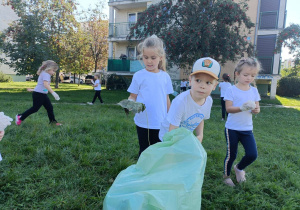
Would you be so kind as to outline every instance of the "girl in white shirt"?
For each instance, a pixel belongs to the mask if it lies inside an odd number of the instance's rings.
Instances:
[[[138,45],[138,49],[142,58],[145,68],[135,73],[130,86],[127,91],[130,92],[129,100],[140,102],[145,104],[146,109],[142,112],[136,114],[134,118],[135,122],[140,146],[139,155],[149,146],[158,142],[160,142],[159,137],[159,131],[161,124],[167,113],[170,106],[169,94],[174,93],[170,77],[166,71],[166,58],[164,48],[163,41],[155,35],[151,35],[153,36],[146,38],[143,42]]]
[[[222,115],[222,121],[226,120],[225,119],[225,112],[227,117],[228,115],[228,113],[226,111],[224,97],[227,90],[231,85],[231,80],[229,74],[225,73],[224,73],[222,77],[223,78],[223,82],[220,82],[219,85],[219,89],[221,92],[220,96],[221,98]]]
[[[101,84],[99,78],[100,80],[100,76],[99,74],[95,74],[94,77],[95,81],[92,86],[94,87],[95,92],[92,102],[86,102],[90,105],[93,105],[97,98],[99,99],[101,104],[103,104],[103,101],[101,97]]]
[[[253,129],[252,114],[257,114],[260,112],[260,108],[259,104],[260,98],[257,88],[253,87],[250,85],[254,80],[260,69],[260,63],[254,58],[242,58],[237,65],[235,69],[235,75],[238,81],[234,86],[229,87],[224,98],[226,106],[226,110],[229,114],[225,126],[225,135],[227,146],[227,151],[224,163],[224,183],[230,186],[234,186],[234,184],[230,177],[230,173],[232,165],[237,156],[238,144],[240,141],[245,150],[245,155],[234,167],[237,182],[240,183],[246,181],[244,169],[256,160],[257,156],[257,148],[253,133]]]

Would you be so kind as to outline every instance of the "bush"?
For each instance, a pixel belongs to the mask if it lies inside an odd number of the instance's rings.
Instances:
[[[11,82],[12,81],[12,77],[8,75],[5,75],[1,70],[0,72],[0,82]]]
[[[126,89],[128,88],[130,84],[130,80],[124,76],[120,75],[112,74],[107,77],[107,83],[106,88],[109,90],[113,90],[120,89],[118,90]]]
[[[296,97],[300,95],[300,78],[295,76],[291,77],[284,77],[279,80],[277,88],[277,94],[281,96]]]

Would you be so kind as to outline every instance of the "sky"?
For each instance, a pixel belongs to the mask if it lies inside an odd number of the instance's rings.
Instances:
[[[292,23],[300,24],[300,0],[287,0],[287,6],[286,8],[287,12],[286,27],[290,25]],[[91,5],[92,7],[93,5],[102,0],[77,0],[79,4],[79,7],[86,9]],[[283,47],[281,55],[283,60],[285,60],[293,57],[290,55],[288,49]],[[104,0],[106,1],[105,6],[105,8],[103,12],[108,16],[108,0]]]

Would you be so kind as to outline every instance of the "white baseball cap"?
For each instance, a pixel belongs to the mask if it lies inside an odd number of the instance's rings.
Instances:
[[[204,73],[209,75],[218,80],[221,68],[219,63],[215,60],[209,57],[203,57],[205,58],[201,58],[196,61],[193,66],[192,73],[189,75],[193,75],[199,73]]]

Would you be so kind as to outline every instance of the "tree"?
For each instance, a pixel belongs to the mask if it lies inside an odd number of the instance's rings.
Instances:
[[[10,60],[5,60],[3,61],[11,67],[15,68],[18,74],[35,74],[42,61],[50,59],[56,61],[60,66],[61,54],[61,42],[64,36],[72,29],[76,29],[77,25],[77,21],[75,19],[74,12],[76,9],[76,5],[73,0],[11,0],[7,3],[13,8],[19,19],[13,23],[10,27],[1,34],[0,47]],[[56,88],[58,87],[59,75],[59,71],[56,72]]]
[[[290,54],[294,54],[295,60],[295,69],[300,63],[300,25],[296,24],[291,24],[291,25],[287,27],[281,31],[277,38],[277,45],[275,51],[275,52],[279,53],[281,50],[282,46],[289,48]]]
[[[102,12],[101,12],[103,8],[103,5],[99,4],[97,4],[95,9],[89,9],[86,14],[88,15],[83,18],[85,19],[82,24],[83,28],[84,32],[85,31],[89,41],[89,54],[92,59],[93,59],[94,65],[94,71],[96,72],[97,69],[99,69],[104,66],[107,66],[108,54],[108,43],[107,39],[108,35],[108,21],[103,19],[104,16]]]
[[[68,33],[65,38],[63,43],[62,44],[63,49],[62,52],[64,53],[61,60],[61,64],[63,68],[64,69],[68,72],[70,72],[74,73],[74,79],[75,81],[75,76],[76,74],[80,75],[84,73],[88,73],[93,66],[93,62],[92,57],[88,56],[89,52],[89,42],[88,38],[85,33],[85,32],[82,31],[80,27],[76,30],[73,30],[72,33]],[[78,82],[78,86],[80,82],[80,80],[79,79]]]
[[[245,53],[249,55],[253,55],[253,46],[245,40],[246,35],[250,33],[251,29],[254,25],[246,14],[248,9],[247,0],[243,0],[238,3],[231,0],[180,0],[176,1],[168,0],[164,0],[151,6],[141,14],[136,24],[131,29],[128,39],[142,39],[153,34],[155,34],[164,40],[166,47],[166,52],[169,62],[173,63],[180,66],[190,65],[200,57],[209,56],[223,63],[229,60],[233,61]]]

